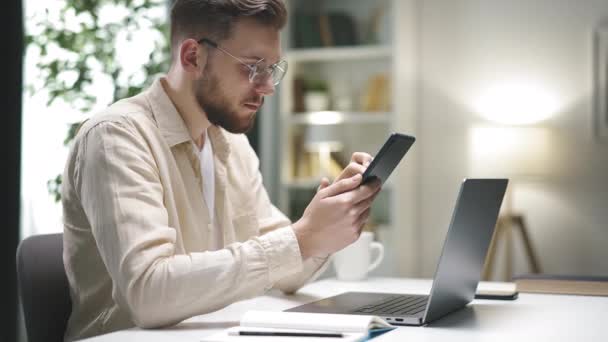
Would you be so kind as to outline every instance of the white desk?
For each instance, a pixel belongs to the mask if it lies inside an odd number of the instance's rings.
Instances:
[[[516,301],[475,300],[466,308],[451,314],[426,327],[401,327],[378,337],[374,341],[509,341],[608,341],[608,297],[573,296],[529,294],[521,293]],[[317,299],[347,291],[363,291],[428,294],[432,280],[385,278],[374,278],[364,282],[341,282],[331,279],[322,280],[305,286],[294,296],[285,296],[278,292],[271,292],[264,296],[236,303],[222,310],[206,315],[194,317],[170,328],[155,330],[130,329],[86,339],[87,342],[199,342],[201,338],[231,326],[235,326],[244,312],[251,309],[264,310],[282,310]]]

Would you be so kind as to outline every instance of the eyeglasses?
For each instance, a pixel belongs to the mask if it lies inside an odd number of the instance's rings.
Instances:
[[[198,40],[199,45],[205,43],[225,53],[245,66],[249,69],[249,79],[250,83],[263,84],[267,82],[270,78],[274,86],[278,85],[284,77],[288,67],[287,61],[283,60],[269,66],[263,64],[264,59],[261,59],[253,64],[249,64],[222,48],[216,43],[206,38]]]

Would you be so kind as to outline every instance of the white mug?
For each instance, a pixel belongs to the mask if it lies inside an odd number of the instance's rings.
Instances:
[[[384,248],[381,243],[373,241],[374,235],[372,232],[362,232],[358,240],[334,254],[332,259],[337,278],[340,280],[351,281],[362,280],[366,278],[368,273],[378,267],[384,256]],[[374,250],[376,254],[374,261],[371,261]]]

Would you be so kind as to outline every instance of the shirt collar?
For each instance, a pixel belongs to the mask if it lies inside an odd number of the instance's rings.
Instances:
[[[227,138],[227,132],[223,129],[215,125],[211,125],[207,130],[207,135],[208,139],[212,142],[213,146],[214,152],[222,162],[226,162],[227,158],[230,153],[230,145]]]
[[[152,112],[161,133],[169,146],[172,147],[185,142],[193,142],[189,131],[182,117],[164,89],[161,82],[162,77],[158,77],[153,83],[146,93],[147,99],[151,106]],[[230,152],[230,148],[226,134],[223,129],[215,125],[211,125],[207,130],[209,139],[212,141],[214,152],[224,162]]]
[[[170,147],[192,140],[187,127],[184,121],[178,112],[175,106],[163,88],[161,81],[162,77],[156,79],[147,92],[146,97],[151,106],[153,115],[157,123],[159,129],[161,133]]]

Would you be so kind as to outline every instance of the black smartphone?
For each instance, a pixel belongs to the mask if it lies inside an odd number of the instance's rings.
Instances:
[[[518,298],[518,293],[519,292],[516,291],[509,293],[501,293],[485,294],[479,293],[475,294],[475,299],[479,299],[498,300],[514,300]]]
[[[392,133],[381,148],[363,174],[362,179],[362,184],[368,183],[374,179],[379,178],[382,184],[385,182],[415,141],[415,137],[399,133]]]

